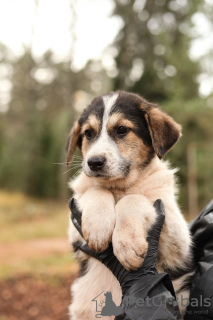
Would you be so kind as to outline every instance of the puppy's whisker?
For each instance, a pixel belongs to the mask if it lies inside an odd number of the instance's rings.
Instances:
[[[61,174],[63,175],[67,173],[73,169],[70,169],[66,171]]]
[[[75,159],[71,162],[73,163],[77,162],[81,163],[83,160],[83,158],[79,156],[78,158],[78,156],[74,156],[73,159]],[[51,164],[63,165],[67,165],[67,161],[62,162],[53,163]]]
[[[79,167],[79,165],[75,166],[74,167],[69,169],[63,173],[61,174],[65,174],[68,173],[68,172],[73,170],[74,169],[75,169]],[[81,170],[81,169],[82,168],[78,169]]]
[[[66,162],[62,162],[60,163],[53,163],[51,164],[58,165],[66,165],[68,163]]]
[[[82,162],[74,162],[70,164],[66,167],[70,167],[74,165],[82,165]]]
[[[75,165],[70,169],[74,169],[80,167],[80,166],[81,165],[77,164]]]
[[[82,164],[82,162],[76,162],[72,163],[69,165],[61,163],[53,163],[51,164],[63,166],[64,167],[68,167],[72,168],[74,166],[72,165],[77,166],[81,166]]]
[[[68,167],[79,165],[82,165],[82,162],[76,162],[69,164]]]
[[[73,179],[80,173],[82,169],[79,169],[77,172],[72,175],[71,179]]]

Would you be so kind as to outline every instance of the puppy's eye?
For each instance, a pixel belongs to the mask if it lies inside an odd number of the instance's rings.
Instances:
[[[125,126],[119,126],[117,129],[117,134],[122,136],[126,135],[129,131],[129,128]]]
[[[85,130],[85,132],[84,132],[86,137],[88,138],[86,139],[91,139],[93,135],[93,131],[88,129],[89,130]]]

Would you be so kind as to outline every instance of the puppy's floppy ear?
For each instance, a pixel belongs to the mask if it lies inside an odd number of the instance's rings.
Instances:
[[[172,118],[162,111],[156,106],[150,106],[144,110],[145,114],[144,115],[148,125],[148,127],[152,141],[152,144],[155,152],[161,160],[166,154],[175,144],[179,139],[181,135],[181,126],[172,119]]]
[[[67,164],[68,166],[73,159],[73,155],[75,150],[75,146],[80,145],[79,139],[80,141],[80,130],[81,128],[78,122],[77,120],[74,124],[73,128],[72,128],[68,137],[66,148],[67,150]]]

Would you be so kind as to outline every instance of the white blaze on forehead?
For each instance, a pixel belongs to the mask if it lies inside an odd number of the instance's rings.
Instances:
[[[106,122],[109,116],[110,112],[115,104],[116,101],[118,97],[118,93],[115,93],[111,95],[103,96],[104,108],[103,123],[104,124],[105,124],[104,122]]]
[[[108,173],[112,175],[116,175],[117,174],[119,169],[118,169],[121,162],[122,161],[121,156],[116,144],[109,136],[107,130],[107,122],[109,118],[110,113],[114,106],[119,95],[118,93],[115,93],[111,95],[103,96],[104,110],[102,125],[101,131],[100,135],[98,139],[91,147],[88,151],[88,152],[85,159],[86,171],[88,167],[86,164],[89,158],[98,156],[102,156],[106,158],[106,163],[108,167]]]
[[[108,140],[107,129],[107,123],[109,116],[110,112],[114,106],[116,101],[118,97],[118,93],[113,93],[115,94],[104,96],[103,95],[104,109],[103,120],[102,125],[102,129],[101,134],[99,140]]]

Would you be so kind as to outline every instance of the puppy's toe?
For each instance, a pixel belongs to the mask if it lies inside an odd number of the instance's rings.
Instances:
[[[89,246],[93,251],[98,252],[102,252],[107,249],[109,245],[109,241],[104,240],[104,239],[97,241],[97,239],[90,239],[88,243]]]
[[[109,244],[112,240],[112,231],[110,228],[106,230],[103,227],[103,230],[100,226],[99,230],[96,230],[96,232],[92,232],[87,229],[86,228],[82,230],[84,238],[88,244],[91,249],[96,252],[102,252],[108,248]]]
[[[144,260],[147,250],[147,244],[146,241],[138,251],[133,247],[130,248],[128,253],[126,257],[126,265],[130,265],[129,266],[128,270],[135,270],[139,268],[142,264]]]
[[[115,239],[113,239],[113,247],[114,253],[115,255],[123,266],[128,270],[135,270],[139,268],[142,264],[144,260],[147,250],[148,246],[146,241],[141,242],[137,248],[134,243],[130,243],[119,241],[115,241]]]

